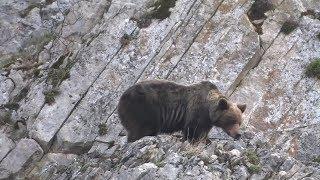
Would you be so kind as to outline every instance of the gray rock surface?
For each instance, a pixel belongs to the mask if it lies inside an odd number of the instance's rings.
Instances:
[[[28,172],[32,167],[32,163],[39,161],[43,155],[43,151],[37,143],[32,139],[21,139],[17,144],[15,148],[1,161],[0,166],[0,174],[1,174],[0,178],[8,178],[12,175],[16,174],[22,171]]]
[[[9,138],[4,134],[0,134],[0,145],[1,143],[0,152],[0,161],[15,147],[15,143]]]
[[[72,168],[79,166],[78,161],[78,156],[72,154],[48,153],[37,163],[36,164],[34,168],[29,175],[28,178],[33,179],[65,179],[70,178],[72,174],[70,174]]]
[[[319,179],[320,147],[320,88],[319,79],[306,77],[305,69],[309,63],[320,57],[320,3],[316,0],[169,0],[85,0],[48,0],[44,1],[6,0],[0,3],[0,178],[56,179],[265,179]],[[125,131],[119,122],[116,108],[120,95],[131,85],[147,79],[169,79],[185,85],[205,80],[213,82],[234,101],[248,104],[242,127],[244,133],[241,141],[234,141],[218,128],[213,128],[209,135],[212,144],[191,145],[180,140],[180,134],[144,138],[134,143],[127,143]],[[284,28],[285,22],[294,22],[295,28]]]

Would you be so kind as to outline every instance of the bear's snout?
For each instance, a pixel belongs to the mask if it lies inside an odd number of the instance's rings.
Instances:
[[[241,137],[240,128],[239,124],[235,124],[231,127],[233,128],[231,128],[226,131],[228,135],[229,135],[235,139],[235,140],[239,140]]]

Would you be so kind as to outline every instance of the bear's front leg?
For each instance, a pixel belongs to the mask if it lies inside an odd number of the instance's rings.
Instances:
[[[203,129],[199,127],[195,127],[195,128],[188,126],[189,127],[185,127],[183,131],[184,139],[184,140],[188,140],[191,143],[193,143],[201,141],[205,141],[207,138],[208,132]]]

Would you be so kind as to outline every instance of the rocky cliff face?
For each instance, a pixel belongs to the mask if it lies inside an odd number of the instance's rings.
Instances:
[[[320,3],[316,0],[154,0],[41,0],[6,0],[0,2],[0,72],[0,179],[16,178],[47,179],[82,179],[86,178],[111,179],[260,179],[268,178],[279,179],[320,179],[320,84],[318,79],[306,77],[305,68],[311,62],[320,57]],[[211,143],[194,145],[182,141],[179,134],[144,138],[134,143],[126,143],[125,131],[119,123],[116,108],[119,97],[124,90],[135,83],[147,79],[167,79],[186,84],[207,80],[214,83],[233,100],[248,105],[243,128],[244,136],[240,141],[234,141],[215,127],[210,133]]]

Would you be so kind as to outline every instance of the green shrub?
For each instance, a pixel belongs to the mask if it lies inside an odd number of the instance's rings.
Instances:
[[[40,75],[41,69],[37,69],[39,68],[35,69],[34,68],[33,73],[34,77],[40,77]]]
[[[107,125],[104,123],[102,123],[98,125],[99,130],[98,131],[99,135],[102,136],[106,134],[107,134]]]
[[[56,87],[59,86],[62,81],[69,78],[70,77],[70,73],[68,69],[62,68],[60,69],[53,69],[49,72],[48,77],[49,82],[54,86],[52,87]]]
[[[320,79],[320,58],[317,59],[309,64],[306,68],[305,75],[306,73],[307,77],[315,77]]]
[[[318,163],[320,164],[320,156],[316,157],[313,159],[313,162]]]
[[[123,46],[124,46],[128,45],[133,38],[131,35],[125,34],[121,37],[120,42]]]
[[[170,13],[169,9],[175,6],[176,0],[157,0],[154,5],[154,9],[150,14],[151,18],[155,19],[159,19],[162,20],[170,16],[171,12]]]
[[[157,0],[154,4],[149,7],[153,9],[140,17],[138,18],[133,17],[129,19],[135,21],[136,21],[139,28],[145,28],[149,26],[152,22],[152,19],[157,19],[161,20],[165,19],[171,15],[170,8],[172,8],[175,6],[176,0]]]
[[[51,104],[55,101],[55,97],[59,94],[59,91],[55,89],[54,89],[44,92],[45,98],[45,103]]]
[[[284,23],[281,28],[280,32],[282,32],[287,35],[289,34],[293,31],[298,27],[298,23],[294,21],[290,20],[289,20],[285,22]]]
[[[20,106],[18,103],[8,103],[6,104],[5,104],[2,106],[11,110],[18,110]]]
[[[251,174],[258,173],[262,170],[261,169],[260,165],[250,165],[248,168],[248,170]]]
[[[157,161],[156,160],[155,165],[158,167],[164,167],[165,166],[165,162],[161,160]]]
[[[259,164],[260,160],[258,156],[255,151],[251,150],[249,150],[245,152],[245,156],[246,156],[249,162],[255,165]]]

